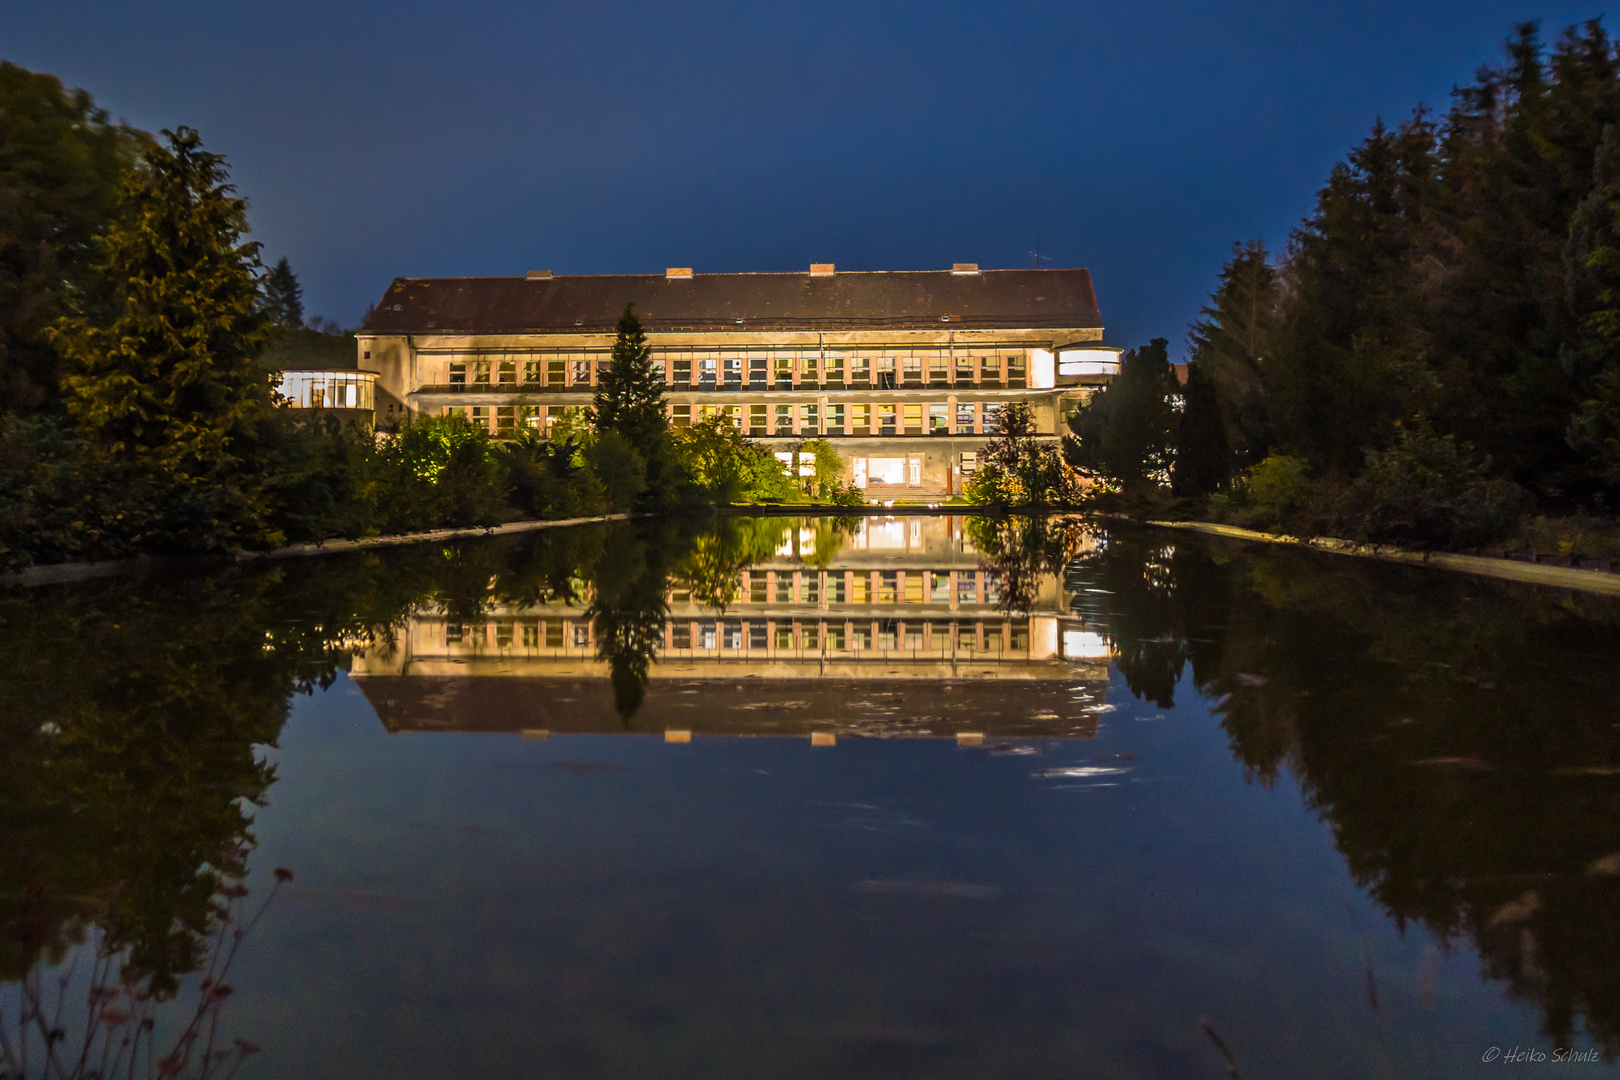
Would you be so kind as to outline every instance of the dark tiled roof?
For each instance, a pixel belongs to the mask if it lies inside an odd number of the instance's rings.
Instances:
[[[672,281],[661,275],[558,276],[547,279],[507,277],[395,279],[361,330],[377,333],[599,332],[614,326],[626,302],[634,302],[647,330],[941,328],[1094,328],[1102,325],[1088,269],[992,270],[973,275],[943,271],[843,272],[828,276],[793,273],[700,274]]]

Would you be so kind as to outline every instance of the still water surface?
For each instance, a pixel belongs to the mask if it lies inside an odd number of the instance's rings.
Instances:
[[[648,522],[294,562],[209,576],[148,577],[0,593],[0,1016],[17,1069],[19,1009],[44,1004],[82,1076],[150,1015],[150,1060],[181,1046],[187,1075],[203,1075],[204,1054],[251,1077],[1223,1077],[1294,1077],[1613,1076],[1620,1022],[1620,605],[1598,598],[1289,550],[1066,520],[912,518]],[[201,988],[203,973],[235,947],[226,976]],[[232,934],[274,896],[239,944]]]

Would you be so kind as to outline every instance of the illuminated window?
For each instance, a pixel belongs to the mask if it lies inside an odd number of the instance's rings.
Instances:
[[[692,408],[690,404],[677,404],[672,407],[672,425],[679,428],[690,428],[692,420]]]
[[[857,436],[868,436],[870,432],[870,417],[871,407],[867,404],[853,404],[851,408],[851,434]]]
[[[928,430],[930,434],[946,434],[949,430],[946,403],[931,403],[928,407],[929,411]]]
[[[973,604],[977,602],[978,594],[978,586],[976,574],[972,572],[959,572],[957,582],[958,604]]]
[[[919,435],[923,433],[923,407],[921,403],[904,405],[905,434],[910,435]]]

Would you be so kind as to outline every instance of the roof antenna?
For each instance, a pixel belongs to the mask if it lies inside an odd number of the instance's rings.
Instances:
[[[1030,254],[1034,255],[1035,265],[1036,270],[1042,269],[1041,262],[1040,245],[1043,229],[1038,227],[1036,247]]]

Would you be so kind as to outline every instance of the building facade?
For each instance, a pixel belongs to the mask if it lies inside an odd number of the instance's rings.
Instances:
[[[854,483],[873,498],[957,495],[1008,403],[1028,402],[1042,438],[1058,440],[1067,414],[1118,370],[1118,351],[1105,347],[1095,294],[1088,270],[989,270],[962,263],[947,271],[840,273],[830,264],[813,264],[808,273],[702,274],[674,267],[662,275],[561,276],[538,270],[520,278],[396,279],[357,335],[359,369],[377,373],[377,420],[458,412],[503,438],[523,424],[548,429],[567,409],[587,406],[609,357],[620,312],[634,302],[666,384],[670,423],[681,427],[715,415],[727,417],[755,439],[778,444],[785,459],[805,439],[826,438],[838,448]]]

